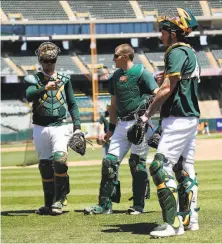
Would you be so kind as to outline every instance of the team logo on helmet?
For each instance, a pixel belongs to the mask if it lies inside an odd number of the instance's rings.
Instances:
[[[165,25],[167,28],[175,31],[176,30],[182,30],[184,33],[184,35],[188,35],[199,26],[197,21],[190,10],[186,8],[177,8],[177,16],[166,15],[160,16],[157,19],[157,20],[160,24],[161,28],[164,28]]]
[[[43,43],[42,43],[39,47],[35,52],[35,53],[38,57],[40,59],[53,59],[57,58],[58,54],[59,53],[61,52],[60,48],[53,43],[51,42],[45,42]]]

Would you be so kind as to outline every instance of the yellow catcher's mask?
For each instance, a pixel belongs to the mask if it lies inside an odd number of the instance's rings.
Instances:
[[[186,8],[177,8],[177,10],[178,16],[159,16],[157,19],[160,25],[160,29],[162,30],[173,31],[180,31],[184,32],[182,34],[186,36],[187,35],[188,35],[199,26],[197,21],[190,10]]]

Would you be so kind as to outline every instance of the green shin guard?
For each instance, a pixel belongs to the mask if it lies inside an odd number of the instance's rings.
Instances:
[[[121,194],[120,181],[118,180],[115,184],[114,182],[115,186],[114,188],[115,190],[112,195],[111,197],[111,201],[117,203],[119,203],[121,198]]]
[[[45,206],[47,207],[51,207],[53,203],[54,197],[54,181],[52,182],[43,182],[44,199]]]
[[[197,188],[198,184],[196,180],[196,177],[193,179],[190,178],[188,173],[183,169],[183,157],[181,156],[177,164],[173,167],[173,171],[175,172],[176,178],[179,184],[178,186],[179,206],[179,214],[182,216],[183,220],[183,224],[184,226],[188,226],[190,222],[190,218],[193,213],[191,211],[191,205],[193,197],[194,192],[193,192],[192,188],[196,186]],[[199,209],[195,209],[192,211],[199,211]]]
[[[150,167],[150,173],[156,186],[157,186],[157,194],[162,211],[163,219],[166,222],[171,225],[175,228],[179,228],[180,223],[179,219],[177,215],[177,189],[169,186],[168,185],[169,180],[173,180],[173,177],[168,174],[163,168],[163,164],[168,162],[167,161],[167,160],[163,154],[157,153],[156,152],[154,159],[151,164]]]
[[[65,177],[59,177],[55,176],[55,201],[59,201],[64,202],[65,199],[70,190],[69,189],[69,177],[68,175]]]
[[[68,167],[66,163],[67,157],[67,153],[63,152],[55,152],[53,159],[54,163],[55,175],[55,201],[58,202],[56,201],[64,202],[65,199],[70,190],[69,183],[69,177],[67,173],[68,169]]]
[[[142,208],[144,208],[145,204],[145,199],[150,197],[150,189],[149,185],[148,176],[146,165],[146,159],[144,158],[142,158],[135,154],[131,154],[130,156],[129,163],[131,173],[133,181],[132,183],[133,197],[133,205],[135,206],[139,206]]]
[[[179,226],[179,220],[177,214],[177,205],[172,191],[168,188],[161,188],[157,190],[157,194],[162,211],[163,218],[164,222],[166,222],[176,228],[180,227]]]
[[[47,160],[43,159],[45,160],[40,160],[39,165],[39,169],[42,179],[42,183],[44,195],[44,205],[47,207],[51,207],[54,197],[54,172],[53,163],[51,160]]]
[[[108,209],[109,207],[110,209],[112,198],[111,200],[112,196],[114,200],[118,202],[120,201],[120,190],[118,190],[118,186],[120,189],[120,185],[117,182],[117,176],[119,164],[118,159],[115,155],[107,154],[106,158],[103,159],[102,166],[102,179],[100,185],[99,201],[99,205],[103,206]]]

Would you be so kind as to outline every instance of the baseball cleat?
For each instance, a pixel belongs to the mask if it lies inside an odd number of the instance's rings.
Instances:
[[[41,207],[37,210],[35,212],[36,214],[43,215],[48,215],[52,213],[52,211],[51,207],[50,207],[45,206]]]
[[[101,214],[110,214],[114,213],[112,211],[112,207],[108,208],[109,209],[106,209],[102,206],[98,204],[99,205],[95,205],[91,207],[89,207],[84,209],[84,214],[86,215]]]
[[[52,214],[58,215],[62,214],[62,210],[63,204],[59,201],[55,202],[52,206]]]
[[[133,215],[137,215],[143,213],[143,208],[139,206],[131,206],[127,211],[128,214]]]
[[[63,207],[64,206],[67,206],[68,204],[68,200],[66,196],[65,198],[62,202]]]
[[[163,224],[157,227],[152,231],[150,232],[150,236],[154,238],[168,237],[173,236],[182,235],[184,234],[184,230],[183,226],[178,227],[180,228],[175,228],[172,226],[166,223],[164,224]]]
[[[189,225],[184,227],[185,230],[188,231],[195,231],[199,230],[199,224],[197,223],[192,223],[192,221]]]

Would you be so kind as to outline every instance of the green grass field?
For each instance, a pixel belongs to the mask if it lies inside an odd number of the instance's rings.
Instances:
[[[36,162],[38,162],[35,151],[26,151],[28,152],[22,151],[18,151],[20,152],[2,152],[2,159],[1,164],[3,167],[6,166],[20,166],[25,164],[28,163],[28,165],[33,163],[32,162],[38,163]],[[83,161],[94,160],[98,159],[101,160],[101,149],[99,148],[94,148],[92,147],[87,149],[86,153],[83,158],[81,155],[80,155],[71,150],[69,150],[68,161]]]
[[[43,195],[39,173],[37,168],[2,169],[2,177],[1,181],[2,185],[1,211],[2,243],[149,243],[218,243],[222,241],[221,233],[222,225],[222,213],[221,209],[222,195],[222,187],[220,181],[222,173],[222,161],[198,161],[196,164],[196,170],[198,174],[199,188],[200,224],[200,230],[196,232],[186,232],[183,236],[160,239],[149,239],[149,232],[155,227],[157,223],[162,223],[160,208],[157,200],[155,187],[153,182],[151,186],[151,200],[146,201],[145,213],[138,216],[131,216],[124,213],[131,203],[127,199],[131,197],[131,178],[128,165],[123,164],[120,169],[120,175],[122,198],[120,204],[114,204],[113,209],[115,210],[113,215],[88,216],[84,216],[83,211],[84,207],[89,206],[97,202],[99,182],[100,182],[100,166],[90,166],[69,167],[69,173],[71,180],[71,191],[68,197],[69,204],[65,209],[64,215],[56,216],[39,216],[34,214],[34,210],[41,206],[43,202]],[[12,158],[16,158],[15,154]]]
[[[17,151],[15,152],[2,152],[1,155],[1,165],[2,167],[9,166],[20,166],[34,164],[38,162],[35,151],[26,151],[28,152],[22,151]],[[101,148],[88,146],[86,151],[86,155],[82,156],[76,153],[70,149],[69,152],[68,157],[68,161],[83,161],[96,160],[101,161],[102,155]],[[149,153],[152,153],[156,150],[151,148]]]

